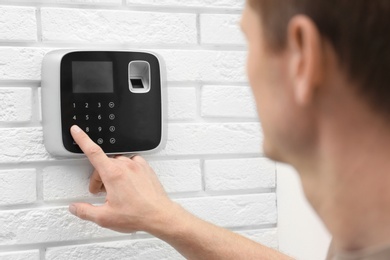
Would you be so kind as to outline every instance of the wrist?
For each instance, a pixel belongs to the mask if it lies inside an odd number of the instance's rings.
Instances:
[[[144,231],[150,233],[150,234],[163,240],[168,240],[172,237],[176,237],[185,230],[186,223],[188,223],[190,218],[191,218],[191,214],[189,213],[178,204],[172,201],[170,201],[164,205],[160,205],[159,212],[155,214],[150,222],[145,225]]]

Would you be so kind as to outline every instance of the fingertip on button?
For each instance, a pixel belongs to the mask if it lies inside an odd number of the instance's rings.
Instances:
[[[82,131],[81,128],[76,125],[73,125],[71,128],[71,132],[76,133],[80,133]]]

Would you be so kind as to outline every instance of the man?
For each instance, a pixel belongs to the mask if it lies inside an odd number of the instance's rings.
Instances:
[[[242,27],[247,37],[249,51],[247,69],[264,132],[264,152],[272,159],[291,164],[298,170],[306,196],[333,236],[328,259],[390,259],[390,32],[390,0],[248,0],[242,19]],[[108,191],[106,203],[100,207],[79,203],[70,206],[70,211],[81,218],[121,232],[146,231],[169,243],[188,259],[288,259],[287,256],[196,218],[181,208],[167,197],[156,176],[143,158],[136,156],[130,159],[122,156],[110,160],[78,127],[71,127],[72,135],[96,169],[91,177],[90,192]]]

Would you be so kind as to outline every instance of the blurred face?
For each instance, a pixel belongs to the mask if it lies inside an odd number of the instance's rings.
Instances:
[[[269,157],[274,160],[290,163],[294,160],[306,157],[310,152],[313,139],[313,114],[312,109],[308,109],[297,104],[295,97],[296,86],[294,82],[295,76],[292,69],[295,52],[288,47],[284,50],[276,51],[271,49],[263,32],[261,20],[259,13],[247,4],[243,13],[241,24],[243,30],[246,36],[248,45],[247,70],[250,85],[256,101],[258,113],[262,126],[264,137],[263,149],[265,154]]]
[[[280,143],[278,130],[281,126],[280,121],[286,105],[286,95],[283,90],[285,69],[283,63],[283,53],[274,53],[267,48],[263,35],[262,27],[259,15],[255,10],[247,4],[244,10],[241,22],[241,26],[243,31],[246,36],[248,45],[247,70],[249,82],[256,101],[258,113],[263,128],[264,140],[263,146],[265,154],[269,157],[275,160],[282,160],[281,152],[278,143]]]

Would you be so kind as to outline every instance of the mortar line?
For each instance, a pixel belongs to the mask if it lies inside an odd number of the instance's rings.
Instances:
[[[209,160],[224,160],[239,159],[262,158],[266,158],[263,153],[233,153],[229,154],[218,154],[184,155],[143,155],[144,158],[149,161],[164,161],[187,160],[198,160],[202,159]],[[36,165],[43,164],[46,166],[54,166],[71,164],[78,163],[89,163],[85,157],[81,157],[79,158],[52,158],[48,160],[42,160],[22,162],[14,162],[0,163],[0,168],[5,170],[10,169],[15,169],[15,166],[22,169],[32,167],[36,167]]]
[[[248,87],[248,82],[244,81],[189,81],[174,81],[170,80],[172,81],[167,81],[167,88],[174,87],[199,87],[203,85],[225,86],[244,87]],[[30,85],[35,88],[39,88],[41,83],[41,80],[32,80],[28,79],[22,80],[12,79],[4,80],[0,79],[0,87],[9,87],[10,85],[14,87],[25,87],[26,85]]]
[[[129,50],[133,49],[150,50],[158,51],[159,50],[165,50],[188,51],[194,50],[199,51],[199,50],[210,51],[229,51],[246,52],[247,50],[246,46],[242,45],[224,44],[226,45],[210,44],[198,44],[198,40],[192,43],[181,43],[165,44],[152,43],[146,44],[126,42],[118,43],[114,42],[104,43],[105,42],[97,43],[65,41],[22,41],[4,40],[0,42],[0,47],[19,47],[42,48],[56,48],[73,49],[77,48],[86,49],[96,49],[98,50],[103,48],[109,50]]]
[[[58,200],[44,201],[44,200],[29,204],[25,204],[4,206],[0,206],[0,211],[6,212],[9,211],[26,211],[43,210],[47,210],[61,208],[66,208],[72,203],[82,201],[87,203],[96,204],[103,204],[105,201],[105,197],[102,193],[102,195],[98,197],[85,197],[73,198]],[[275,194],[275,188],[257,188],[259,189],[236,190],[214,191],[185,192],[168,193],[169,197],[173,200],[182,200],[193,199],[212,198],[235,197],[239,196],[243,197],[247,196],[260,195]]]
[[[200,15],[198,12],[196,15],[196,21],[197,37],[197,41],[198,45],[201,45],[202,41],[201,36],[201,26]]]
[[[39,166],[35,168],[36,170],[36,189],[37,203],[44,203],[43,186],[43,167],[41,166]]]
[[[201,181],[202,189],[205,193],[206,191],[207,185],[206,180],[205,163],[205,159],[201,159],[200,161],[201,175]]]
[[[128,241],[134,240],[132,233],[127,235],[108,236],[103,238],[81,239],[77,239],[64,241],[42,242],[27,244],[10,245],[6,246],[0,246],[0,252],[19,251],[25,251],[37,249],[43,251],[44,257],[46,252],[45,252],[47,248],[54,248],[71,246],[86,245],[94,244],[99,243],[107,243],[130,240]],[[149,237],[144,239],[150,239]]]
[[[42,42],[42,36],[43,38],[42,29],[42,25],[41,12],[41,8],[39,7],[37,7],[36,12],[37,31],[37,42]]]
[[[277,223],[268,223],[266,224],[262,224],[250,226],[232,227],[226,229],[228,229],[233,232],[240,232],[251,231],[262,230],[273,229],[277,228]]]
[[[31,123],[35,125],[41,125],[41,105],[39,91],[39,87],[32,87],[32,101],[31,99],[32,108],[31,106],[32,112]]]
[[[46,248],[44,246],[40,246],[39,249],[39,259],[41,260],[45,260],[46,256],[45,258],[46,252]]]
[[[56,248],[78,246],[86,246],[94,244],[109,243],[113,243],[122,241],[126,241],[130,242],[136,240],[154,240],[159,239],[149,234],[141,233],[134,233],[130,234],[113,236],[109,236],[101,238],[78,239],[63,241],[41,242],[28,244],[8,245],[4,246],[0,246],[0,252],[25,251],[34,250],[38,249],[40,252],[41,259],[45,259],[46,250],[49,248]],[[277,227],[277,223],[265,223],[261,224],[246,226],[229,226],[223,227],[234,232],[240,232],[273,229]]]
[[[245,123],[251,124],[255,123],[256,125],[260,123],[258,119],[254,117],[253,118],[225,117],[203,117],[199,114],[200,112],[198,111],[194,119],[169,119],[165,122],[169,125],[176,125],[180,124],[184,125],[199,124],[247,124]],[[39,111],[39,105],[35,104],[37,108],[33,108],[37,114],[30,121],[20,122],[1,122],[0,129],[11,128],[26,128],[37,127],[42,128],[42,122],[38,119]]]
[[[6,6],[17,6],[40,7],[46,7],[65,8],[72,9],[113,10],[124,10],[145,12],[168,13],[188,13],[192,14],[196,13],[223,14],[241,14],[243,9],[244,8],[212,7],[190,6],[169,6],[171,5],[163,6],[156,5],[138,4],[127,4],[123,5],[124,0],[118,4],[109,4],[103,3],[99,4],[67,3],[54,3],[47,1],[12,1],[10,0],[1,2],[0,4]]]
[[[146,233],[141,232],[137,233],[133,233],[124,235],[110,236],[99,238],[83,239],[79,239],[64,241],[42,242],[38,243],[26,244],[11,245],[5,246],[0,246],[0,252],[25,251],[34,250],[38,249],[40,252],[40,259],[43,260],[45,259],[46,249],[51,248],[71,247],[86,246],[96,244],[112,243],[119,242],[129,242],[137,240],[157,240],[158,238]],[[253,231],[274,229],[278,227],[276,223],[265,223],[263,224],[259,224],[247,226],[239,226],[223,227],[233,232],[238,232]]]
[[[195,87],[196,105],[196,110],[195,119],[193,120],[198,121],[203,120],[202,115],[202,92],[203,84],[200,84]],[[172,123],[174,123],[176,122],[172,120]]]

